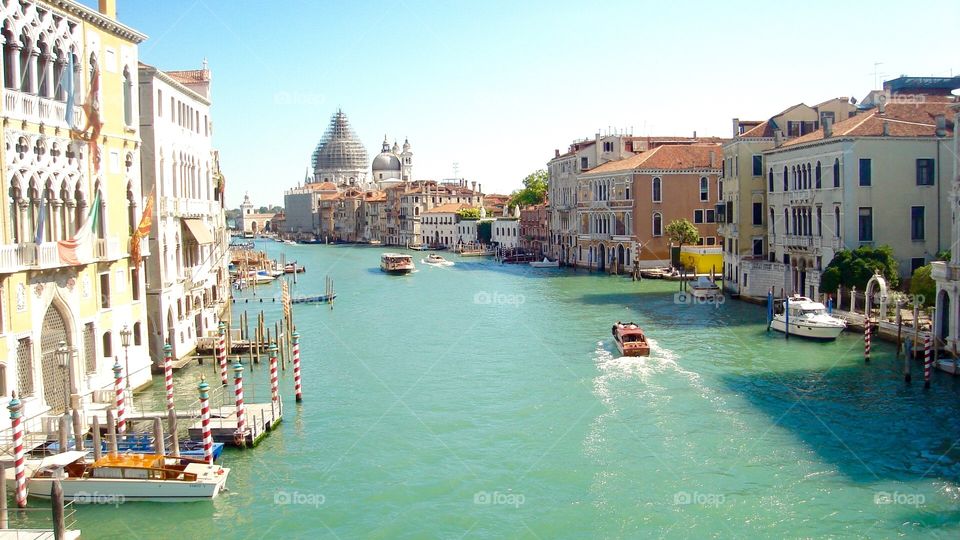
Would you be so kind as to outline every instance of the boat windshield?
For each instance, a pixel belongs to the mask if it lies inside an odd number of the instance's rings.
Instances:
[[[817,307],[813,307],[809,308],[803,308],[803,315],[807,316],[822,315],[826,315],[827,313],[825,308]]]

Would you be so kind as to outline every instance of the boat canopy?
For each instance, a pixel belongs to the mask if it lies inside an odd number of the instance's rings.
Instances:
[[[65,467],[87,456],[87,452],[83,451],[68,451],[45,457],[41,461],[39,468],[54,467]]]

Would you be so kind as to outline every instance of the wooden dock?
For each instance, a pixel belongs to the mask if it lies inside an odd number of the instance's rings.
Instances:
[[[251,447],[255,446],[278,424],[282,421],[283,409],[282,397],[276,402],[244,404],[245,414],[245,432],[242,441],[237,435],[237,427],[236,406],[227,405],[216,408],[211,408],[210,428],[214,442],[220,442],[226,445]],[[202,427],[201,422],[198,418],[188,429],[189,438],[198,440],[202,439]]]

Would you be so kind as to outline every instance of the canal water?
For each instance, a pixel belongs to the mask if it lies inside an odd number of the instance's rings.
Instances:
[[[418,262],[416,274],[390,277],[378,271],[380,248],[259,243],[258,247],[307,267],[292,290],[295,295],[323,294],[325,276],[333,277],[338,295],[334,309],[324,305],[296,305],[295,320],[302,335],[304,402],[295,406],[289,369],[280,380],[287,412],[283,423],[253,451],[226,450],[222,462],[231,468],[229,492],[210,503],[79,506],[75,517],[86,538],[452,538],[469,537],[564,538],[957,537],[960,533],[960,422],[958,381],[940,373],[926,391],[918,365],[914,366],[914,384],[905,386],[892,345],[875,344],[873,362],[863,364],[861,337],[847,334],[832,343],[814,343],[765,332],[763,308],[731,300],[715,306],[675,303],[676,283],[625,279],[565,270],[500,265],[490,260],[450,256],[457,266],[437,269]],[[620,358],[611,340],[610,327],[617,320],[640,323],[655,344],[649,358]],[[236,310],[265,311],[268,322],[279,318],[279,284],[237,294]],[[178,394],[192,399],[200,375],[218,379],[209,363],[177,374]],[[268,397],[265,363],[246,371],[247,398],[264,402]],[[151,395],[163,393],[159,378]]]

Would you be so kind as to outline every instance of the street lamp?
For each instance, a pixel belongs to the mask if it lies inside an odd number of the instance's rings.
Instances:
[[[71,352],[65,341],[60,340],[55,351],[55,358],[58,365],[64,373],[65,410],[69,410],[70,400],[70,379],[72,378],[72,374],[69,369],[69,365],[71,356]]]
[[[121,343],[124,348],[125,353],[126,389],[130,391],[130,381],[129,358],[128,350],[130,345],[130,340],[132,333],[128,325],[124,325],[123,329],[120,331]]]

